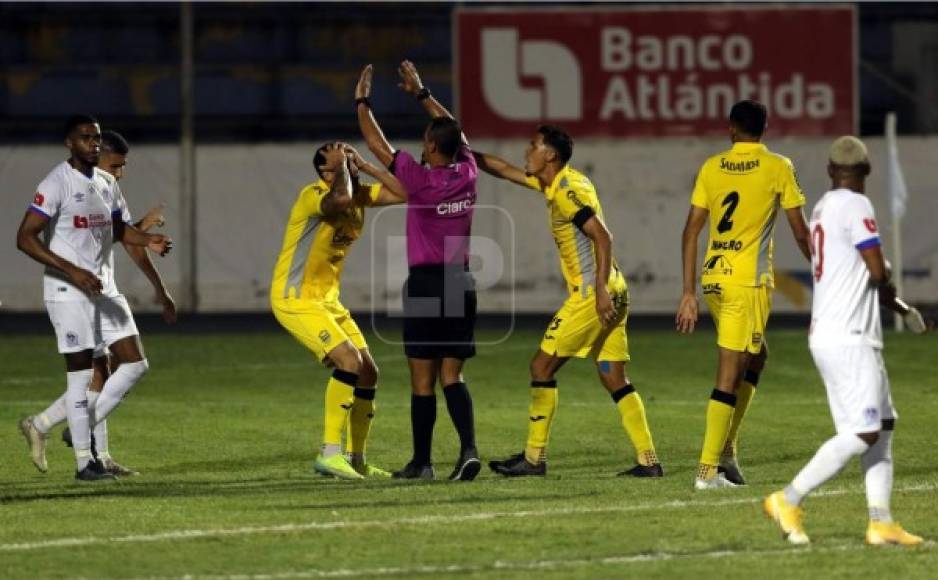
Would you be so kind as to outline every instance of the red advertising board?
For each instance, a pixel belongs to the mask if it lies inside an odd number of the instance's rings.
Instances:
[[[474,137],[527,137],[536,123],[557,123],[578,137],[687,136],[726,135],[726,117],[734,101],[750,98],[763,102],[768,108],[770,135],[838,135],[854,132],[857,112],[856,63],[856,21],[854,7],[841,5],[797,6],[722,5],[642,8],[567,8],[465,9],[455,11],[458,110],[467,132]]]

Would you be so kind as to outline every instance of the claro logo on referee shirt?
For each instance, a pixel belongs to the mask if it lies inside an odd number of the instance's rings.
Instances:
[[[472,199],[466,199],[455,202],[444,202],[437,205],[436,210],[437,214],[442,216],[449,215],[460,214],[469,210],[472,206]]]

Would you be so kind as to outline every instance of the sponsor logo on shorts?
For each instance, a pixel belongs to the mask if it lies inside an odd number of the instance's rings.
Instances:
[[[870,424],[878,422],[879,418],[879,410],[874,407],[867,407],[863,412],[864,420],[866,424]]]
[[[762,334],[760,333],[753,333],[752,336],[752,344],[757,346],[761,345],[762,341]]]
[[[76,202],[80,203],[84,201],[85,195],[83,192],[76,192],[73,197],[73,198]]]
[[[44,198],[43,194],[37,192],[35,195],[33,202],[34,205],[41,206],[44,204]]]
[[[73,347],[78,345],[78,337],[76,333],[69,330],[66,334],[66,346]]]
[[[540,416],[531,416],[529,417],[531,422],[536,422],[547,419],[546,418],[546,416],[538,415]]]
[[[327,331],[323,330],[324,331],[320,332],[318,336],[323,343],[327,343],[329,342],[331,338],[331,334]]]
[[[67,287],[57,287],[57,291],[60,292],[66,292],[68,291]]]
[[[703,294],[706,295],[711,294],[718,295],[722,295],[722,289],[720,283],[710,283],[708,284],[703,284]]]
[[[875,220],[871,218],[865,218],[863,221],[864,225],[868,230],[869,232],[873,233],[877,233],[877,224]]]

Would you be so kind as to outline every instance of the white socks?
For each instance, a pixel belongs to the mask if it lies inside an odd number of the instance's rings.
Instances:
[[[105,420],[97,421],[97,401],[101,393],[89,390],[87,394],[88,396],[88,403],[90,423],[93,425],[92,432],[94,436],[95,450],[99,459],[109,459],[107,421]]]
[[[98,398],[95,405],[95,420],[100,423],[104,421],[111,412],[119,405],[123,398],[140,378],[145,374],[148,369],[147,359],[136,362],[128,363],[122,363],[108,379],[105,383],[103,389]]]
[[[66,395],[63,394],[43,412],[35,416],[33,423],[35,427],[40,433],[47,434],[56,425],[66,420],[67,414]]]
[[[72,438],[76,459],[77,468],[80,472],[85,468],[92,458],[90,450],[90,434],[88,404],[86,392],[93,375],[93,370],[89,369],[67,373],[67,388],[64,396],[66,405],[66,414]]]
[[[865,452],[871,447],[856,435],[851,433],[845,433],[836,435],[823,444],[810,461],[784,490],[786,502],[793,505],[800,505],[804,497],[840,472],[847,463],[855,456]]]
[[[893,430],[884,430],[879,433],[878,441],[861,456],[861,463],[865,476],[865,482],[870,520],[888,523],[892,521],[890,510],[890,502],[893,480],[892,444]]]

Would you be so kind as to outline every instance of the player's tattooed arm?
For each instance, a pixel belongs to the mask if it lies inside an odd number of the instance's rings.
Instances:
[[[353,185],[349,165],[344,148],[337,142],[326,147],[324,154],[326,161],[323,170],[335,173],[329,192],[321,199],[320,208],[323,215],[329,217],[340,213],[352,206],[354,200],[353,195]]]
[[[531,186],[527,183],[527,176],[523,169],[513,165],[503,159],[493,155],[476,151],[472,151],[477,165],[482,171],[499,178],[504,179],[528,188]]]
[[[371,92],[373,69],[369,63],[363,70],[355,90],[356,106],[359,127],[363,137],[369,149],[385,167],[389,166],[393,160],[395,150],[386,139],[373,114],[368,100]]]
[[[787,219],[796,242],[802,254],[809,262],[811,261],[810,240],[810,234],[808,225],[803,212],[803,207],[797,207],[785,210]]]
[[[612,235],[601,220],[593,212],[587,220],[577,226],[592,240],[595,250],[595,263],[597,275],[595,280],[596,306],[598,317],[604,326],[610,325],[616,321],[617,313],[606,284],[610,275],[612,256]]]
[[[17,234],[17,248],[33,259],[42,264],[65,273],[74,284],[82,290],[90,294],[99,294],[103,286],[101,280],[91,272],[81,268],[59,256],[47,248],[40,238],[40,234],[46,227],[49,219],[28,210],[19,227]]]
[[[682,235],[682,254],[683,288],[682,296],[676,317],[676,327],[679,332],[688,334],[693,332],[698,318],[698,302],[696,292],[696,272],[697,250],[699,235],[706,223],[709,213],[706,209],[692,205],[689,211],[687,219]]]

